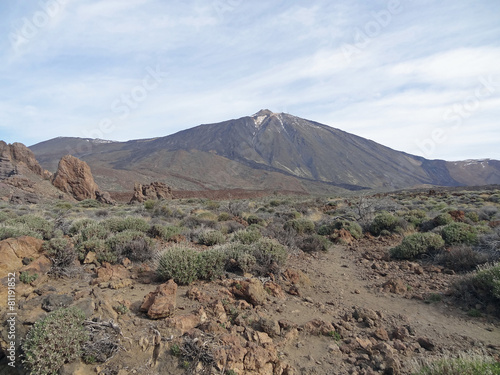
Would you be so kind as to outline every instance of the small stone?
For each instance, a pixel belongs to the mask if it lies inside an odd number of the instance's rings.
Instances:
[[[430,351],[434,350],[435,346],[435,345],[430,339],[421,337],[417,339],[418,344],[423,348],[429,351]]]

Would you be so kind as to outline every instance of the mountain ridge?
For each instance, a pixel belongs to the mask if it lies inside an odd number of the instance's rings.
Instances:
[[[455,186],[500,183],[500,162],[493,160],[484,161],[480,167],[469,161],[448,162],[443,160],[431,160],[399,151],[333,127],[284,113],[277,113],[264,109],[252,115],[212,124],[202,124],[167,136],[121,142],[107,142],[74,138],[58,138],[39,143],[30,147],[45,168],[51,170],[56,159],[71,150],[99,173],[96,179],[108,189],[114,184],[115,188],[128,190],[130,183],[118,180],[123,177],[148,181],[158,178],[180,189],[223,189],[227,188],[270,189],[278,190],[290,185],[297,191],[328,191],[336,188],[352,190],[369,189],[391,190],[421,185]],[[105,181],[105,173],[113,177],[114,181]]]

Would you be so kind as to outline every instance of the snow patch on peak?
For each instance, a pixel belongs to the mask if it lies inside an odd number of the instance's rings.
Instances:
[[[267,115],[264,115],[260,116],[256,116],[258,117],[254,118],[254,122],[256,127],[260,127],[264,121],[268,116]]]

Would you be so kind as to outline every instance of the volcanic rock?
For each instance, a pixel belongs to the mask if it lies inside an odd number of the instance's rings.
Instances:
[[[29,171],[41,177],[46,179],[50,178],[50,172],[44,170],[37,161],[33,152],[23,144],[19,143],[8,144],[3,141],[0,141],[0,180],[6,179],[13,176],[22,175]]]
[[[57,171],[54,175],[51,183],[60,190],[80,201],[87,199],[96,199],[101,202],[107,204],[114,204],[115,202],[107,192],[101,192],[96,184],[92,175],[91,170],[87,163],[71,155],[66,155],[60,160]]]
[[[136,183],[134,187],[134,194],[130,202],[131,203],[137,202],[141,203],[147,200],[171,199],[173,198],[172,191],[171,187],[161,182],[153,182],[148,185],[144,185]]]
[[[23,259],[26,258],[35,259],[41,256],[43,241],[32,237],[22,236],[24,237],[6,239],[0,242],[0,277],[5,277],[10,272],[15,272],[23,267]]]

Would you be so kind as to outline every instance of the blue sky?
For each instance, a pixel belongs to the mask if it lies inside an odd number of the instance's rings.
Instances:
[[[395,149],[433,159],[459,160],[477,158],[500,158],[500,2],[496,0],[471,1],[457,0],[324,1],[174,0],[2,0],[0,8],[0,138],[8,142],[20,141],[28,145],[59,136],[86,137],[123,140],[163,136],[198,125],[251,115],[263,108],[291,114],[326,124],[370,139]]]

